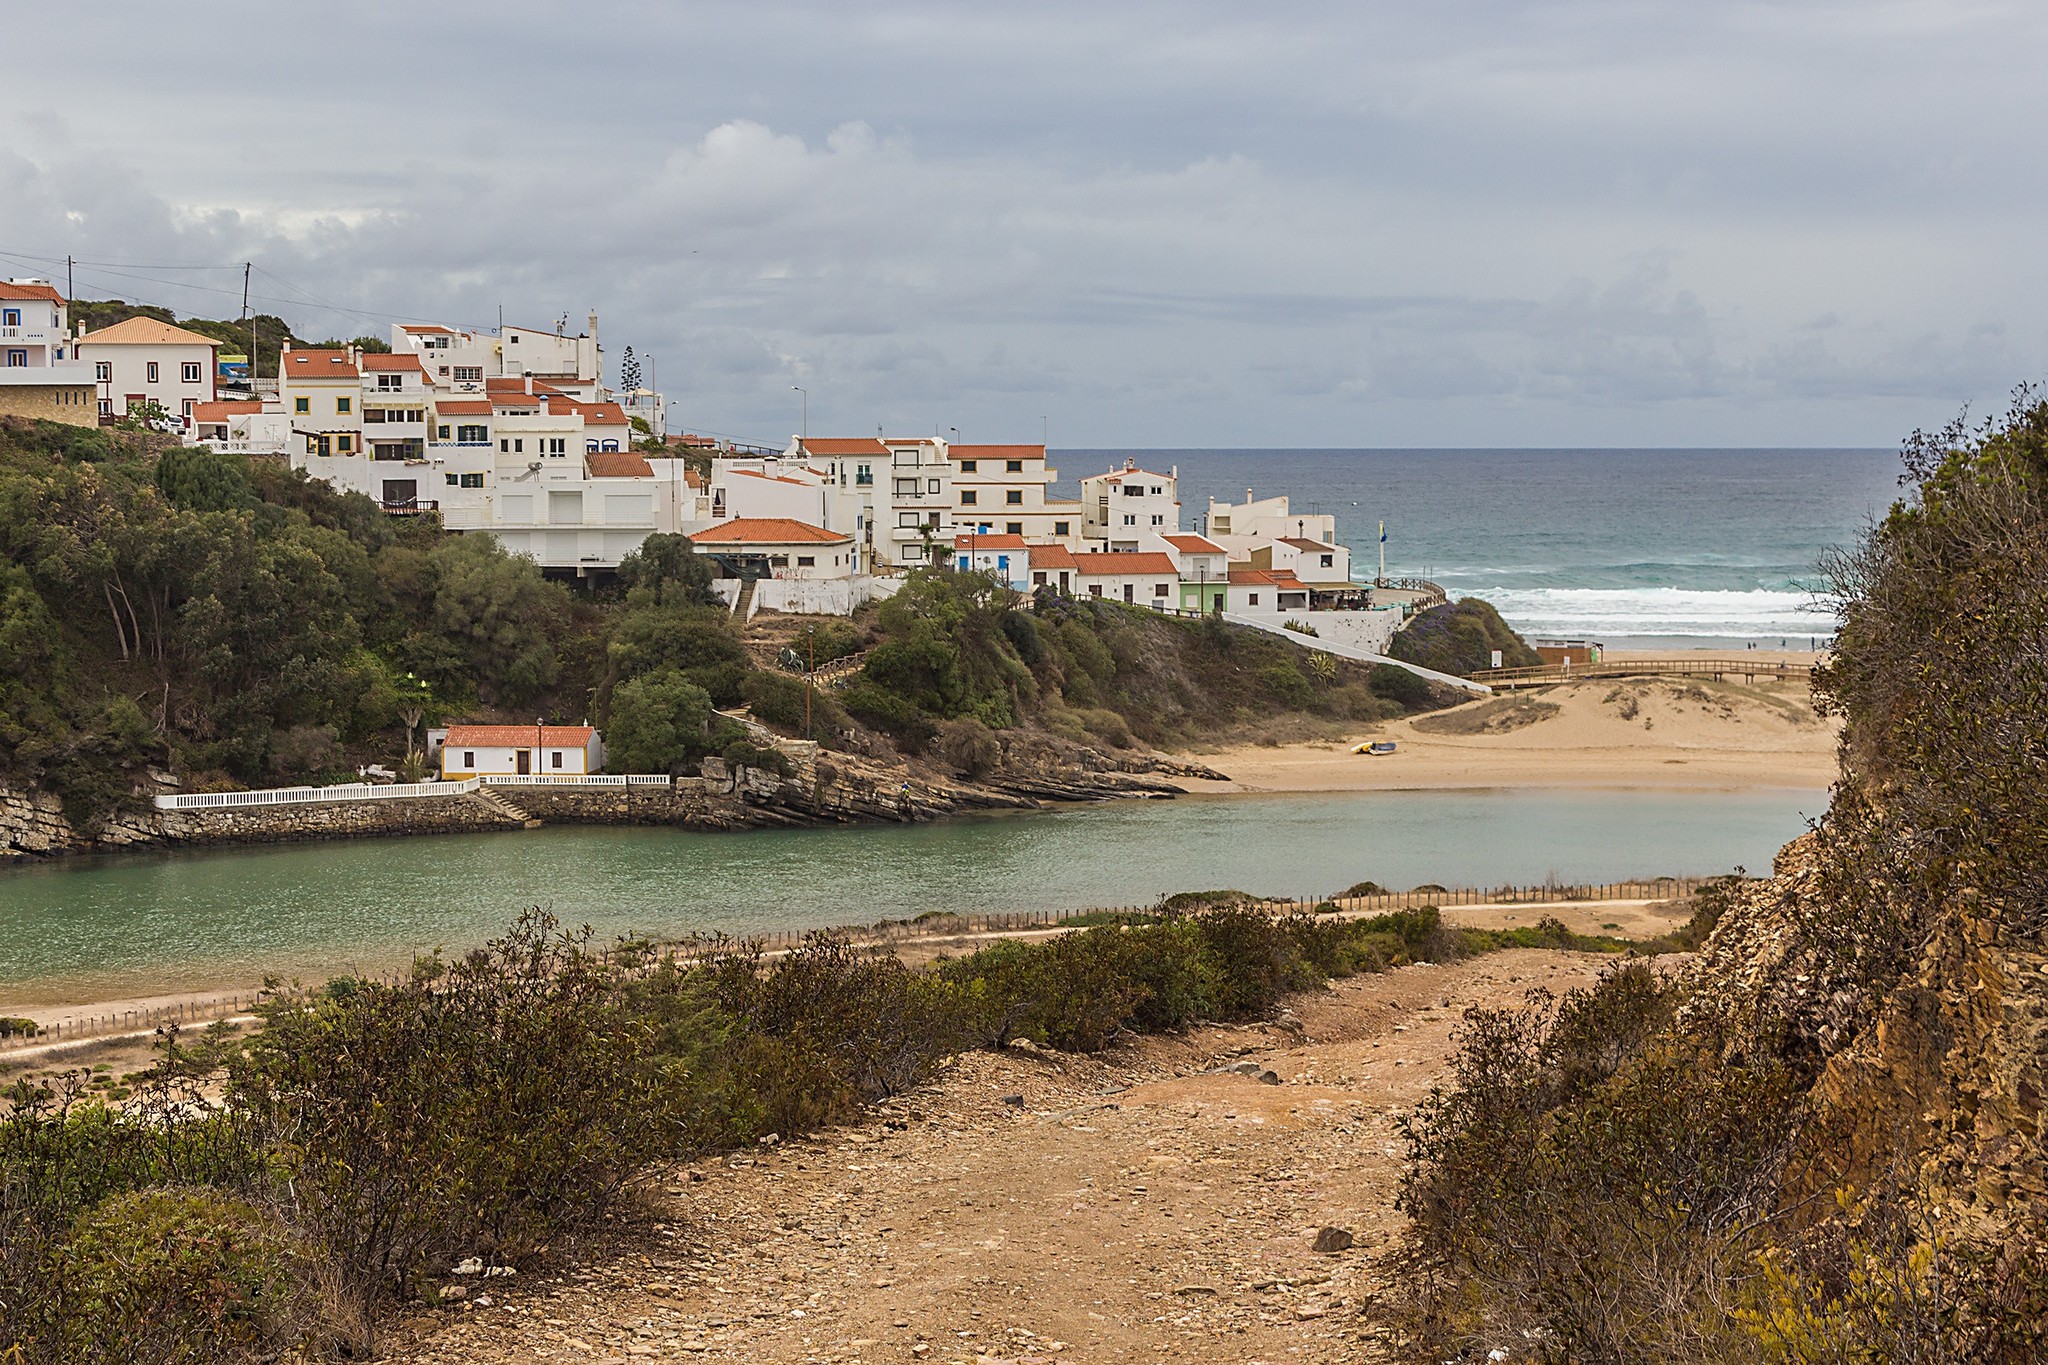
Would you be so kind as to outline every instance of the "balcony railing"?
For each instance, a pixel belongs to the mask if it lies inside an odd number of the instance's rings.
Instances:
[[[439,511],[440,504],[437,500],[414,499],[384,500],[381,505],[385,512],[395,515],[415,515],[425,512]]]
[[[429,441],[429,448],[488,448],[493,444],[489,439],[474,441]]]

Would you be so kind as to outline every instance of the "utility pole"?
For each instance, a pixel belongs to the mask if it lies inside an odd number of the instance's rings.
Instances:
[[[243,317],[249,328],[251,337],[249,357],[249,380],[250,392],[252,396],[256,393],[256,384],[258,360],[258,347],[254,317],[250,310],[249,298],[250,275],[252,262],[245,261],[244,285],[242,301]]]
[[[68,304],[74,297],[73,272],[74,257],[67,253],[67,277],[66,298]]]

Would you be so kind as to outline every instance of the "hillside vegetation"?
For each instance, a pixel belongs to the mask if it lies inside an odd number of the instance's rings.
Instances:
[[[575,594],[487,536],[446,536],[432,518],[392,519],[361,495],[339,493],[276,462],[169,446],[149,435],[0,421],[0,782],[55,791],[83,829],[142,796],[151,768],[178,776],[189,790],[341,779],[372,762],[419,774],[425,725],[451,720],[591,722],[607,728],[617,769],[685,772],[711,753],[770,763],[719,710],[745,706],[766,725],[840,746],[905,753],[976,775],[1002,768],[1016,738],[1040,757],[1064,744],[1170,743],[1276,714],[1364,720],[1434,703],[1429,689],[1407,673],[1303,660],[1282,642],[1106,603],[1024,599],[982,576],[923,573],[858,621],[817,624],[803,644],[820,662],[868,648],[865,670],[842,692],[806,695],[796,677],[757,665],[685,538],[656,535],[596,594]]]
[[[2027,393],[2001,421],[1914,437],[1905,450],[1912,492],[1861,544],[1828,566],[1843,620],[1835,654],[1815,680],[1820,703],[1842,716],[1845,777],[1820,828],[1786,849],[1770,881],[1713,897],[1700,964],[1677,979],[1623,969],[1597,989],[1469,1016],[1456,1079],[1412,1116],[1409,1208],[1419,1286],[1406,1325],[1428,1358],[1570,1361],[2033,1362],[2048,1352],[2048,1193],[2040,1102],[2048,1090],[2048,877],[2048,676],[2048,407]]]
[[[1404,630],[1395,635],[1387,651],[1391,657],[1450,674],[1462,676],[1493,667],[1491,656],[1495,650],[1502,654],[1501,666],[1509,668],[1540,665],[1543,660],[1484,600],[1468,597],[1421,612]]]

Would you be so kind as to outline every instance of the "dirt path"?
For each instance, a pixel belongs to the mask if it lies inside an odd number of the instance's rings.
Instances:
[[[1374,1260],[1402,1224],[1393,1207],[1402,1151],[1393,1124],[1442,1076],[1451,1032],[1467,1005],[1519,1002],[1528,989],[1589,983],[1611,957],[1517,950],[1444,967],[1420,966],[1351,981],[1296,1003],[1297,1020],[1145,1041],[1099,1060],[1020,1049],[964,1057],[932,1087],[885,1107],[872,1123],[677,1172],[657,1194],[653,1224],[623,1235],[603,1256],[509,1280],[473,1281],[469,1300],[410,1320],[386,1343],[394,1360],[440,1365],[560,1360],[590,1365],[643,1360],[961,1362],[1139,1361],[1350,1362],[1376,1355],[1359,1309],[1375,1295]],[[1357,1247],[1331,1256],[1311,1249],[1322,1226],[1352,1231]],[[1273,1070],[1279,1082],[1203,1071],[1240,1060]]]

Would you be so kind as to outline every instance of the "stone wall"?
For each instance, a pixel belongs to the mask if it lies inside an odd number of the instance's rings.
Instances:
[[[471,796],[441,796],[416,798],[323,803],[236,809],[158,812],[158,839],[170,845],[205,845],[476,832],[523,828],[524,821]]]
[[[87,384],[0,384],[0,414],[55,422],[82,427],[96,427],[98,422],[95,386]]]

